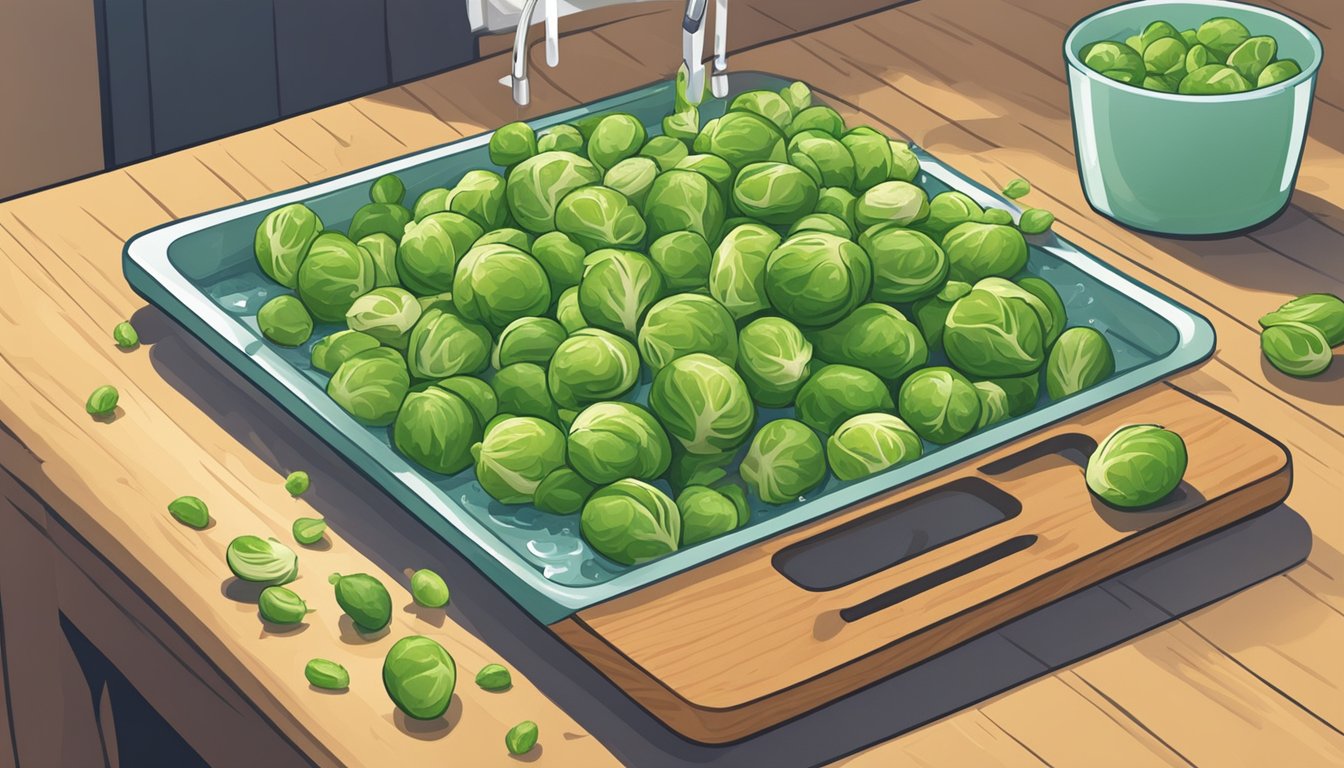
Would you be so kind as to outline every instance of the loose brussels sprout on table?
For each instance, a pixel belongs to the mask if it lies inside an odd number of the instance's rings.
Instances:
[[[1285,303],[1279,309],[1260,318],[1259,322],[1262,327],[1261,348],[1266,357],[1274,367],[1291,376],[1307,378],[1319,375],[1330,367],[1333,357],[1331,348],[1344,344],[1344,300],[1331,294],[1318,293],[1301,296]]]
[[[383,663],[382,674],[385,689],[393,702],[405,715],[418,720],[433,720],[443,716],[451,701],[457,678],[455,660],[439,643],[429,637],[413,635],[398,640],[389,650]]]
[[[1129,425],[1118,429],[1101,442],[1088,461],[1085,475],[1088,488],[1107,504],[1123,509],[1137,509],[1152,506],[1167,498],[1179,485],[1187,468],[1188,458],[1185,443],[1176,433],[1155,425]]]

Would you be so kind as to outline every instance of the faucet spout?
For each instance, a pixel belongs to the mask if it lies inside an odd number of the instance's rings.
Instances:
[[[703,97],[705,76],[703,62],[704,33],[703,26],[708,0],[687,0],[686,10],[682,25],[683,35],[683,65],[687,72],[687,86],[686,99],[691,104],[698,105]]]
[[[527,106],[530,102],[530,86],[528,76],[527,37],[528,31],[533,19],[538,0],[525,0],[516,30],[512,57],[511,80],[514,102],[521,106]]]

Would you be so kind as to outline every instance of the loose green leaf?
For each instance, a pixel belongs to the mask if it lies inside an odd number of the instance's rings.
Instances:
[[[270,586],[261,592],[258,604],[259,612],[263,619],[271,623],[279,625],[293,625],[302,622],[308,610],[306,604],[298,594],[289,589],[279,586]]]
[[[308,490],[310,483],[309,477],[307,473],[303,471],[295,471],[288,475],[285,482],[285,489],[293,496],[299,496]]]
[[[182,496],[170,502],[167,508],[171,515],[181,523],[201,530],[209,525],[210,519],[207,505],[200,499],[194,496]]]
[[[118,389],[110,385],[104,385],[93,390],[86,403],[86,411],[91,415],[103,415],[113,412],[117,406],[119,395]]]
[[[318,518],[300,518],[295,520],[292,526],[292,534],[297,542],[304,545],[313,545],[322,539],[326,530],[325,520]]]
[[[514,755],[523,755],[533,749],[537,742],[539,733],[537,724],[532,721],[523,721],[509,730],[505,737],[505,742],[509,752]]]
[[[1009,182],[1003,189],[1003,194],[1007,197],[1013,199],[1018,199],[1028,194],[1031,190],[1031,186],[1029,182],[1022,178],[1016,178]]]
[[[484,690],[491,691],[498,691],[508,689],[512,684],[510,671],[502,665],[493,663],[485,666],[478,672],[475,679],[478,686]]]
[[[326,659],[314,658],[306,664],[304,674],[309,683],[315,687],[326,690],[342,690],[348,688],[350,680],[348,671],[340,664]]]

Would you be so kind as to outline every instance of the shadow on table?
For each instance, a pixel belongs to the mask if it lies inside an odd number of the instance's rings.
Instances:
[[[881,742],[1140,634],[1302,562],[1311,548],[1311,532],[1302,517],[1282,506],[1040,610],[929,661],[786,724],[734,745],[712,747],[689,742],[664,727],[524,612],[453,549],[444,544],[336,454],[157,311],[146,308],[133,318],[157,370],[243,445],[274,467],[279,481],[291,468],[304,467],[314,482],[302,499],[325,517],[330,529],[365,553],[392,579],[407,586],[407,568],[436,568],[453,588],[449,616],[486,642],[627,765],[817,765]],[[587,734],[545,730],[548,739],[588,738]]]

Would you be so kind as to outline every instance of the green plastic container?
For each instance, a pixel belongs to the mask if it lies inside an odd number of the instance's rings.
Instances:
[[[1187,236],[1221,235],[1250,229],[1272,218],[1287,205],[1298,173],[1322,51],[1320,41],[1309,29],[1282,14],[1246,4],[1211,0],[1192,2],[1145,0],[1108,8],[1079,22],[1067,35],[1064,46],[1079,171],[1086,196],[1093,209],[1128,226],[1153,233]],[[1278,57],[1295,59],[1303,70],[1297,77],[1272,86],[1243,93],[1217,96],[1179,95],[1150,91],[1109,79],[1083,65],[1077,55],[1085,45],[1100,40],[1124,41],[1154,20],[1166,20],[1180,29],[1194,28],[1211,17],[1230,17],[1243,23],[1253,35],[1272,35],[1280,45]]]

